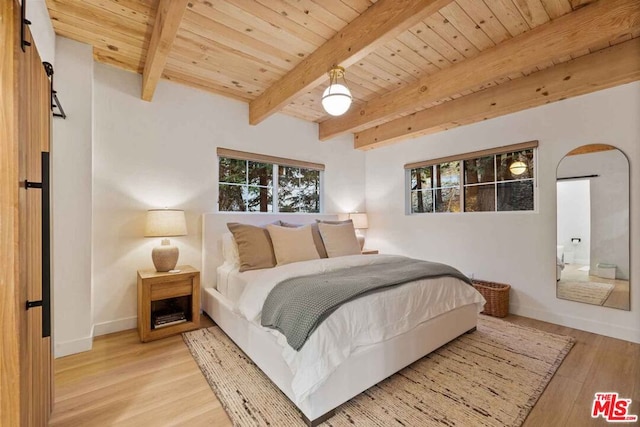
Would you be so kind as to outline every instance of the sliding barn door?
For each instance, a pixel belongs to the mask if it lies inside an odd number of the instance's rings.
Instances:
[[[27,387],[26,369],[23,360],[27,357],[26,349],[27,335],[26,330],[27,312],[19,303],[26,300],[26,286],[23,281],[21,236],[23,232],[20,213],[15,207],[22,205],[23,193],[20,189],[20,169],[18,112],[19,94],[16,90],[18,78],[19,40],[19,25],[20,13],[14,1],[0,1],[0,71],[0,319],[2,326],[0,337],[0,426],[22,425],[27,416],[25,391]]]
[[[49,81],[27,26],[23,26],[22,10],[18,2],[13,0],[0,0],[0,33],[2,44],[0,51],[0,150],[0,180],[2,196],[0,202],[0,319],[3,328],[0,340],[0,420],[1,426],[47,426],[52,406],[52,381],[51,322],[49,280],[49,182],[48,159],[51,119]]]
[[[24,36],[30,44],[22,55],[20,79],[21,99],[29,102],[20,102],[21,145],[24,149],[24,186],[22,190],[26,193],[21,211],[21,220],[25,225],[25,237],[24,244],[26,252],[25,267],[27,298],[25,305],[27,312],[27,368],[29,379],[28,426],[46,426],[51,412],[52,384],[52,362],[50,328],[51,324],[49,282],[49,221],[48,184],[49,180],[48,161],[50,134],[50,83],[30,33],[26,27]]]

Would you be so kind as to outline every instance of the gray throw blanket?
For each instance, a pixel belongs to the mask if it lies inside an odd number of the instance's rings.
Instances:
[[[294,350],[299,350],[317,326],[344,303],[371,293],[379,291],[420,279],[448,276],[454,277],[471,284],[470,280],[458,270],[445,264],[399,257],[398,259],[388,263],[351,267],[330,272],[292,278],[280,282],[272,289],[264,303],[261,320],[262,326],[278,330],[286,337],[289,344]]]

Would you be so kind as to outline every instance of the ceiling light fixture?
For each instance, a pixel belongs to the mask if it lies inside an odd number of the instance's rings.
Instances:
[[[352,102],[352,96],[350,91],[346,85],[346,81],[344,78],[345,69],[339,66],[334,66],[329,72],[330,84],[325,90],[322,96],[322,106],[327,113],[333,116],[339,116],[345,113],[349,108]],[[341,77],[344,84],[337,83]]]

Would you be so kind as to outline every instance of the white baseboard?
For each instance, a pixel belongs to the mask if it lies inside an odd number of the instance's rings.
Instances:
[[[628,341],[636,343],[640,343],[640,329],[637,329],[595,321],[592,319],[567,315],[566,313],[561,315],[550,311],[510,305],[510,313],[523,316],[551,323],[598,334]]]
[[[91,350],[92,348],[93,336],[82,338],[64,342],[55,342],[54,351],[54,358],[58,358],[66,356]]]
[[[137,316],[132,317],[124,318],[96,324],[95,323],[93,327],[94,337],[108,334],[125,330],[133,329],[137,328]]]

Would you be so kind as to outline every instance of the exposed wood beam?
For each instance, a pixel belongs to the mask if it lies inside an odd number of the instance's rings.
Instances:
[[[151,101],[157,85],[161,77],[163,71],[170,51],[189,0],[160,0],[158,7],[152,35],[150,41],[143,72],[142,89],[142,100]]]
[[[475,56],[429,76],[423,77],[416,82],[373,99],[358,108],[353,108],[343,116],[323,121],[319,127],[320,139],[324,140],[353,131],[360,131],[384,122],[388,117],[412,110],[445,98],[552,60],[601,42],[607,41],[640,28],[640,3],[636,0],[601,0],[506,41]]]
[[[355,148],[366,150],[390,144],[404,139],[437,132],[462,125],[469,124],[599,90],[634,81],[640,79],[640,39],[633,39],[621,44],[563,63],[515,80],[394,120],[356,134],[354,141]]]
[[[256,125],[288,104],[301,93],[317,86],[327,78],[327,73],[332,66],[337,65],[348,67],[366,56],[377,48],[448,4],[453,0],[379,0],[312,53],[294,68],[250,103],[249,121],[251,125]]]

